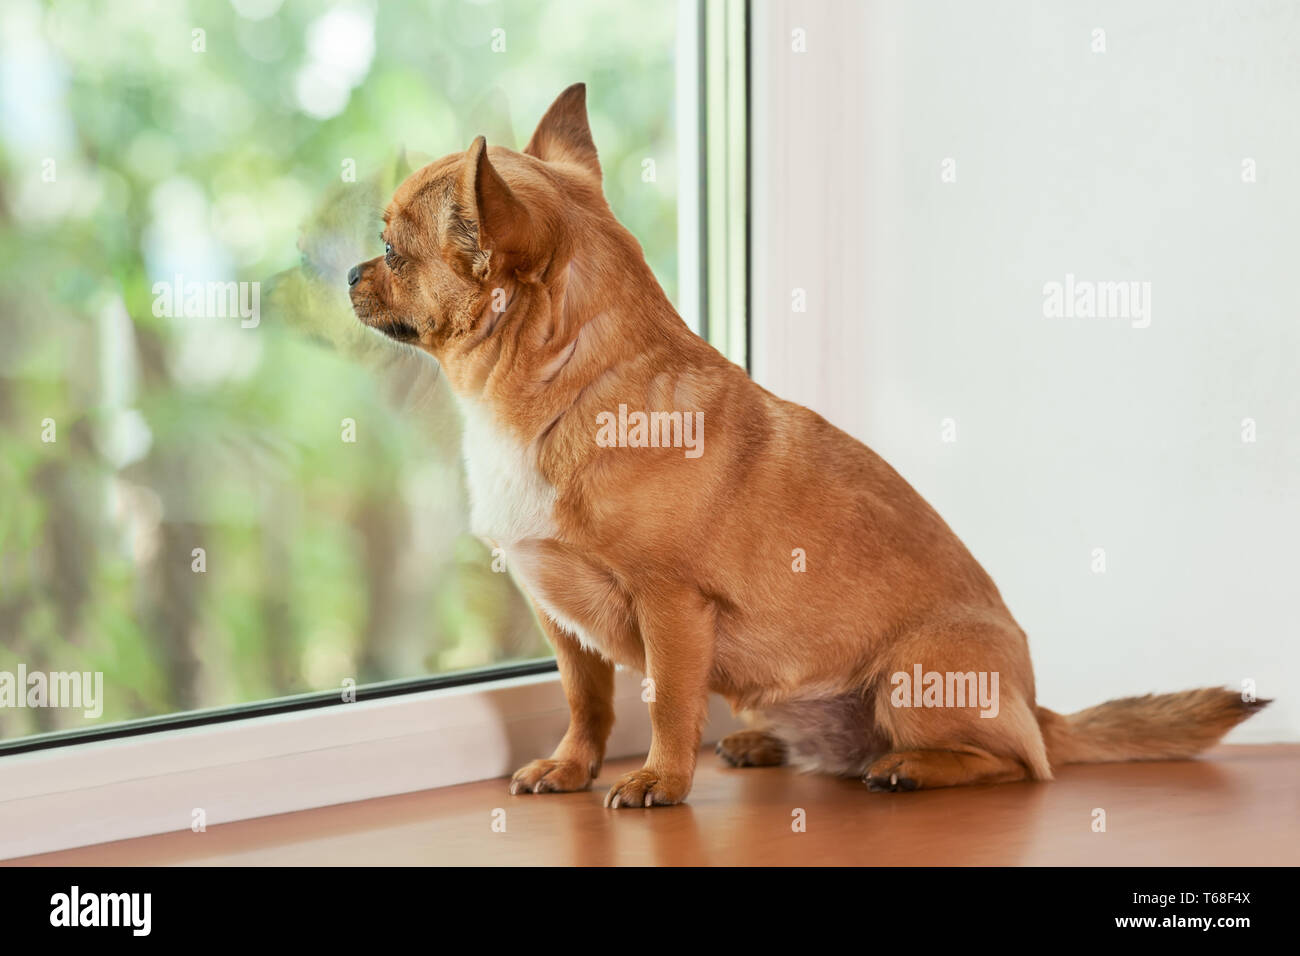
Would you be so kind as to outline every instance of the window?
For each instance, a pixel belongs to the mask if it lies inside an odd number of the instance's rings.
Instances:
[[[526,602],[469,530],[456,415],[434,365],[385,346],[356,325],[344,294],[346,269],[380,250],[378,215],[397,182],[423,162],[466,147],[476,134],[520,149],[552,97],[571,82],[584,79],[609,202],[642,244],[660,281],[695,328],[712,300],[697,269],[705,241],[704,126],[703,6],[693,2],[636,5],[610,0],[318,4],[269,0],[156,6],[146,18],[128,5],[88,12],[74,4],[7,4],[0,14],[3,116],[0,157],[13,188],[0,205],[0,236],[7,260],[0,291],[0,677],[16,696],[0,709],[0,752],[80,739],[88,728],[147,727],[337,701],[350,681],[376,695],[481,675],[490,667],[543,668],[550,653]],[[53,683],[87,675],[85,706],[24,706],[34,673]],[[734,230],[736,205],[718,207]]]

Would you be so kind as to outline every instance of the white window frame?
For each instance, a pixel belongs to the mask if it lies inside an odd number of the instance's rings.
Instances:
[[[896,37],[871,27],[880,16],[874,5],[833,0],[753,0],[750,9],[750,168],[749,369],[755,381],[776,394],[812,408],[838,426],[861,437],[870,395],[858,356],[868,354],[860,323],[852,319],[874,306],[872,285],[862,271],[873,260],[873,244],[892,243],[896,238],[859,219],[867,204],[867,184],[885,163],[894,162],[889,145],[867,136],[871,123],[888,127],[894,117],[872,116],[867,90],[897,75]],[[795,313],[792,299],[797,289],[807,295],[806,312]],[[898,221],[881,213],[881,221]]]
[[[203,811],[206,826],[510,775],[529,760],[549,755],[568,725],[568,710],[557,673],[547,673],[308,710],[13,754],[0,759],[0,860],[192,828],[196,810]],[[646,752],[651,729],[638,673],[619,671],[616,676],[616,723],[607,748],[607,760]],[[724,703],[712,699],[708,740],[735,726]],[[503,780],[502,801],[509,799]]]
[[[245,718],[222,718],[213,722],[0,755],[0,860],[192,828],[199,810],[206,826],[505,776],[530,760],[549,755],[567,727],[568,711],[558,673],[554,671]],[[745,129],[744,110],[745,1],[726,0],[726,16],[711,14],[701,0],[679,0],[677,115],[679,151],[679,245],[682,311],[690,326],[744,364],[744,190],[745,164],[735,145]],[[607,748],[607,760],[646,752],[650,741],[649,709],[642,700],[641,675],[620,670],[616,673],[615,726]],[[709,743],[739,725],[725,703],[713,697],[704,739]],[[700,137],[718,121],[726,125],[725,143],[708,133],[715,161],[709,165]],[[706,164],[710,174],[727,176],[726,193],[705,194]],[[704,96],[711,77],[725,76],[725,96]],[[710,58],[725,53],[726,63],[709,69],[698,55],[707,51]],[[726,317],[709,323],[709,313],[720,310]]]

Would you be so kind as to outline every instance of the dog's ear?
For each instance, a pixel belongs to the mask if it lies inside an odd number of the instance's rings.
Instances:
[[[477,279],[486,278],[491,253],[496,252],[506,255],[526,253],[529,221],[528,212],[491,163],[484,136],[478,136],[466,152],[456,191],[456,214],[451,235],[453,250]]]
[[[586,108],[585,83],[577,83],[564,90],[551,105],[539,123],[523,152],[548,162],[567,162],[581,166],[600,178],[601,170],[595,146],[591,135]]]

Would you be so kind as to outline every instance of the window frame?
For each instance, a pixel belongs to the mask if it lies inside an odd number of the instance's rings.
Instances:
[[[568,715],[554,658],[542,658],[456,672],[359,685],[348,702],[342,688],[41,734],[0,741],[0,859],[188,828],[192,808],[204,807],[203,794],[236,794],[239,798],[211,808],[210,824],[489,778],[513,770],[518,753],[546,754],[566,728]],[[749,207],[749,0],[678,0],[677,102],[680,313],[690,326],[731,359],[748,369]],[[643,752],[649,740],[648,710],[640,700],[640,676],[619,670],[616,681],[616,728],[608,749],[609,758]],[[279,792],[264,787],[268,775],[283,772],[330,783]],[[727,707],[714,698],[706,739],[737,726]],[[86,806],[111,808],[102,816],[84,820]],[[383,775],[363,771],[385,766]]]
[[[15,754],[0,762],[0,861],[192,828],[201,820],[203,827],[506,776],[531,759],[549,754],[568,726],[569,712],[556,673],[541,673],[328,707],[270,715]],[[644,752],[650,736],[649,711],[641,700],[640,674],[618,670],[615,682],[616,725],[607,745],[607,760]],[[723,700],[712,698],[707,740],[737,726]]]

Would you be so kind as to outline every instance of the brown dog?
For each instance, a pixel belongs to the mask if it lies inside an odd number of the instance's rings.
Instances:
[[[634,237],[617,222],[603,196],[601,171],[586,117],[584,85],[574,85],[552,104],[523,152],[475,143],[414,173],[399,187],[385,215],[386,253],[351,270],[353,308],[363,323],[438,359],[465,415],[464,446],[475,531],[501,548],[554,646],[572,719],[552,757],[532,762],[514,774],[511,792],[571,791],[588,787],[600,767],[611,726],[615,662],[643,671],[652,679],[652,741],[644,767],[617,780],[605,804],[636,807],[678,803],[690,790],[710,690],[721,694],[759,726],[723,739],[718,750],[736,766],[778,764],[863,776],[874,790],[1051,778],[1054,764],[1189,756],[1207,748],[1257,707],[1230,690],[1208,689],[1115,701],[1066,717],[1037,706],[1027,642],[991,580],[938,515],[883,459],[809,410],[772,396],[687,328],[655,280]]]

